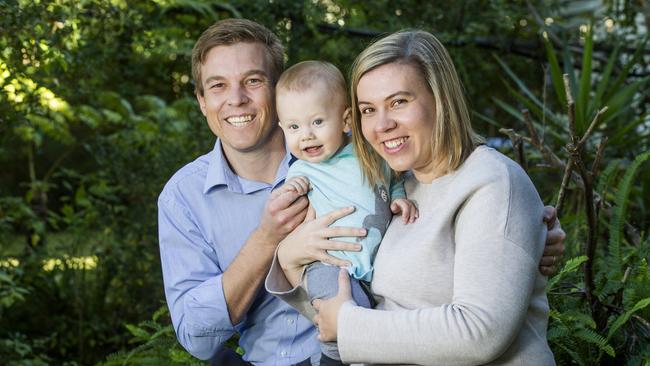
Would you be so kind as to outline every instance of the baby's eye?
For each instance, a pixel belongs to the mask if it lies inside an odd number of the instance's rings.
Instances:
[[[292,130],[296,130],[300,127],[296,124],[290,124],[288,127],[288,129]]]
[[[322,124],[323,122],[323,120],[321,119],[315,119],[313,122],[313,124],[317,126]]]

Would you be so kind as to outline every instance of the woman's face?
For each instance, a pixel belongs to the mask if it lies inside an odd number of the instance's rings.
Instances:
[[[434,173],[431,153],[432,133],[435,121],[435,99],[428,85],[416,67],[407,63],[389,63],[376,68],[363,75],[357,86],[357,96],[361,120],[361,128],[365,138],[388,164],[393,169],[397,171],[413,170],[416,179],[421,182],[431,181],[435,177]]]

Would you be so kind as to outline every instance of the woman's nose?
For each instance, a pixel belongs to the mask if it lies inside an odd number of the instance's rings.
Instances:
[[[393,117],[388,113],[381,113],[378,117],[377,122],[375,126],[375,130],[378,132],[383,132],[388,131],[392,129],[396,126],[396,123]]]

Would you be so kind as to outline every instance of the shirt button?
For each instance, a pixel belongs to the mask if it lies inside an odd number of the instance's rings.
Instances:
[[[294,320],[292,319],[288,319],[287,322],[289,325],[293,324],[294,322]]]
[[[287,353],[284,349],[283,352],[282,350],[280,354],[282,357],[286,357],[287,355]]]

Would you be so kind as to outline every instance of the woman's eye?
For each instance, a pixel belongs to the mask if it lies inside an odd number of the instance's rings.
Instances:
[[[321,119],[317,119],[313,121],[313,124],[317,126],[322,124],[323,122],[323,120]]]
[[[373,112],[374,110],[374,109],[370,107],[365,107],[367,108],[362,108],[361,111],[362,114],[368,114]]]
[[[404,99],[398,99],[394,100],[391,104],[391,106],[395,107],[396,106],[406,103],[406,100]]]

